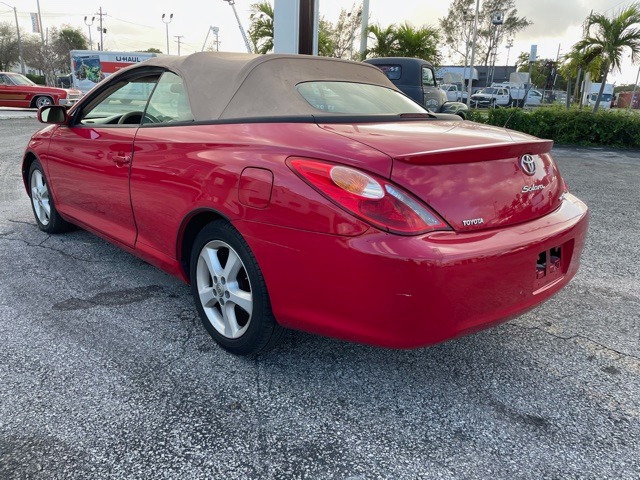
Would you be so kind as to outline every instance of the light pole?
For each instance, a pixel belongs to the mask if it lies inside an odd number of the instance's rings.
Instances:
[[[363,0],[363,5],[361,21],[361,26],[360,51],[359,49],[360,56],[359,60],[364,60],[366,56],[368,35],[369,5],[369,0]]]
[[[629,104],[627,108],[628,112],[635,104],[635,100],[637,87],[638,85],[638,81],[640,77],[640,67],[639,65],[638,71],[634,85],[631,97]]]
[[[87,23],[87,21],[88,17],[86,15],[84,18],[84,22],[88,27],[89,36],[90,46],[90,50],[92,50],[92,45],[91,26],[93,25],[95,18],[95,16],[91,18],[91,23]]]
[[[24,62],[22,45],[19,26],[18,23],[17,10],[15,6],[12,6],[2,1],[0,1],[3,4],[11,8],[13,8],[14,12],[15,19],[16,25],[17,37],[19,53],[19,57],[21,68],[21,72],[24,76],[25,72],[25,66]]]
[[[169,32],[168,27],[169,29],[169,23],[171,23],[173,17],[173,13],[171,13],[168,18],[169,19],[165,21],[166,14],[162,14],[162,20],[164,24],[165,22],[166,28],[166,41],[167,55],[171,54],[170,53],[169,44]]]
[[[495,71],[495,67],[497,56],[497,51],[498,41],[500,37],[500,28],[504,22],[504,13],[500,11],[494,11],[491,16],[491,22],[494,27],[494,31],[489,60],[490,58],[490,75],[487,77],[490,79],[489,86],[493,83]]]
[[[216,52],[220,51],[219,50],[219,27],[215,26],[211,28],[215,36]]]
[[[218,37],[219,32],[219,28],[214,26],[210,26],[204,41],[201,52],[202,51],[204,51],[205,47],[206,47],[208,38],[210,33],[213,32],[215,36],[215,39],[216,51],[219,51],[219,35]]]
[[[469,70],[470,72],[469,76],[468,89],[467,105],[470,106],[472,93],[473,93],[473,75],[475,55],[477,36],[478,25],[479,9],[480,0],[477,0],[474,18],[474,30],[472,47],[471,52],[471,57]]]
[[[248,53],[252,53],[252,50],[248,39],[246,34],[244,30],[236,9],[235,6],[235,0],[223,0],[226,2],[232,7],[235,16],[242,36]]]
[[[473,13],[465,11],[463,15],[463,19],[465,26],[465,36],[467,37],[466,42],[465,49],[465,53],[464,68],[463,73],[462,86],[465,87],[465,81],[469,82],[467,81],[467,72],[469,56],[469,51],[471,47],[471,33],[472,29],[470,27],[467,34],[467,26],[470,22],[473,26],[473,22],[475,17]],[[464,96],[461,92],[461,98],[464,99]]]
[[[513,47],[513,41],[514,39],[512,38],[507,40],[507,43],[505,48],[507,49],[507,57],[505,69],[505,78],[507,77],[509,64],[510,49]]]

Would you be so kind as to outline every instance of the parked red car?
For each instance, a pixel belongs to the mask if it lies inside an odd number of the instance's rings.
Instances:
[[[565,286],[577,271],[587,231],[588,209],[567,188],[550,153],[553,142],[428,111],[399,91],[379,69],[369,64],[307,56],[198,53],[184,57],[158,57],[122,70],[109,77],[70,110],[50,105],[39,110],[39,118],[50,125],[33,135],[25,151],[22,173],[39,229],[51,233],[63,232],[72,224],[85,228],[191,284],[195,304],[207,330],[225,349],[237,354],[257,353],[275,345],[285,327],[387,347],[406,348],[425,346],[494,325],[535,307]]]
[[[26,77],[18,73],[0,72],[0,106],[8,107],[31,108],[37,108],[48,105],[57,105],[70,106],[77,102],[82,96],[82,92],[75,89],[66,89],[54,87],[49,87],[36,84]]]

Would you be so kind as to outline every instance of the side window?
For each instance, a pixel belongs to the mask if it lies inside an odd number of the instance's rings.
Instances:
[[[100,94],[81,111],[78,119],[79,123],[85,125],[102,124],[106,125],[113,124],[139,125],[142,121],[148,100],[158,81],[159,73],[120,81],[112,85]]]
[[[379,69],[383,71],[387,77],[391,80],[398,80],[401,78],[402,70],[400,65],[376,65]]]
[[[5,80],[5,75],[0,74],[0,85],[5,85],[9,83]]]
[[[435,76],[434,78],[433,70],[427,67],[422,67],[422,85],[425,86],[435,86]]]
[[[194,118],[191,109],[189,99],[185,90],[182,78],[171,72],[164,72],[161,77],[156,88],[151,96],[147,110],[147,114],[143,120],[143,124],[154,123],[193,122]]]

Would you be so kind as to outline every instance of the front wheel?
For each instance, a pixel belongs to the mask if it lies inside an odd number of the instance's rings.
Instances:
[[[216,342],[229,352],[239,355],[257,354],[268,350],[277,344],[283,333],[283,328],[277,324],[273,315],[265,282],[257,262],[245,241],[236,229],[226,221],[219,220],[211,223],[203,228],[196,238],[192,252],[190,266],[191,288],[198,312],[206,329]]]
[[[32,209],[39,229],[50,234],[61,233],[70,229],[71,225],[62,218],[58,213],[53,202],[42,166],[36,159],[31,165],[29,171],[29,193],[31,200]]]

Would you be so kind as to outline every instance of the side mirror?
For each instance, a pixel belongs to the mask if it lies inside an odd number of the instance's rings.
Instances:
[[[67,109],[63,106],[59,106],[51,105],[42,107],[38,111],[37,116],[38,120],[42,123],[53,124],[64,124],[68,121]]]

